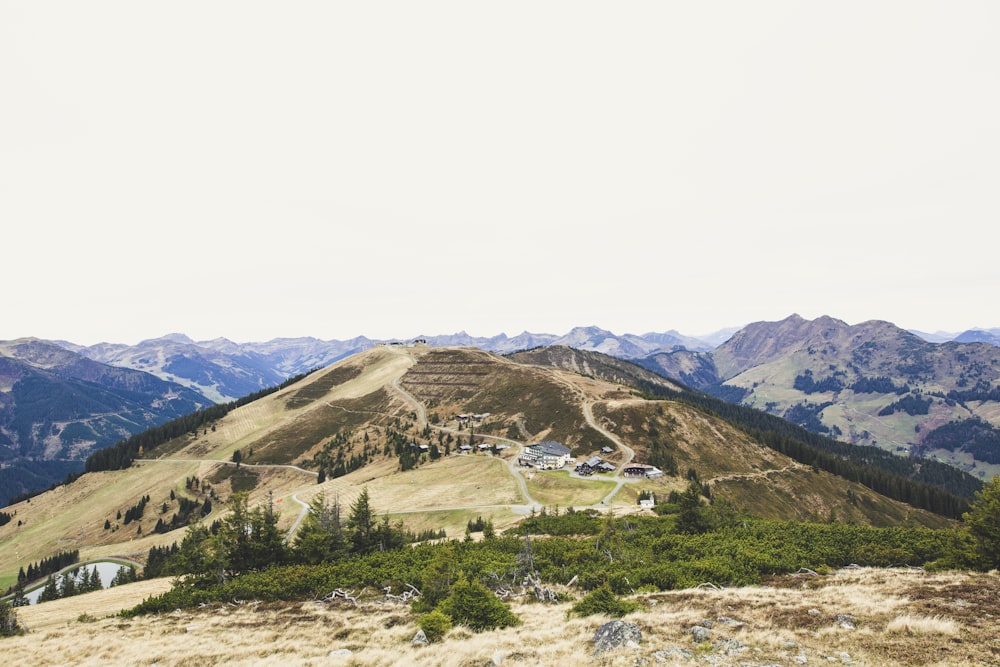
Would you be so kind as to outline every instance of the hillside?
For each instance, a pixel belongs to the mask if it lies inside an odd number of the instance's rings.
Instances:
[[[414,531],[443,528],[454,537],[477,515],[491,519],[500,530],[514,525],[533,509],[556,506],[634,512],[639,491],[648,490],[661,496],[686,487],[692,469],[713,495],[759,516],[788,519],[837,519],[861,524],[894,525],[904,522],[933,526],[947,525],[947,519],[890,499],[821,469],[802,465],[711,414],[684,402],[643,398],[631,387],[571,371],[518,362],[475,349],[385,346],[354,355],[273,393],[236,408],[214,422],[143,452],[128,469],[87,473],[74,482],[5,509],[15,519],[0,527],[0,586],[11,585],[19,567],[63,549],[80,549],[82,559],[121,555],[141,559],[150,547],[180,541],[184,528],[170,530],[185,498],[190,512],[201,512],[210,500],[209,521],[220,516],[234,490],[248,491],[252,505],[270,501],[281,512],[280,529],[293,530],[307,503],[319,490],[347,505],[366,487],[378,512],[389,514]],[[515,465],[521,446],[545,440],[564,442],[579,459],[599,453],[619,467],[619,473],[582,478],[564,471],[542,472]],[[659,479],[627,480],[620,476],[620,466],[630,461],[672,463],[671,473]],[[140,504],[148,496],[142,516],[126,524],[121,515]],[[507,445],[507,449],[479,452],[480,445]],[[470,454],[459,454],[461,445],[473,446]]]
[[[0,342],[0,504],[15,495],[47,487],[64,479],[68,473],[82,471],[83,462],[92,451],[113,444],[120,439],[209,405],[210,401],[200,394],[147,373],[99,363],[50,343],[33,338]]]
[[[641,361],[643,366],[725,399],[752,406],[843,441],[943,461],[986,480],[1000,472],[1000,348],[984,342],[931,343],[886,321],[871,321],[852,326],[828,316],[811,321],[794,315],[779,322],[758,322],[745,327],[709,353],[678,352],[652,355]]]

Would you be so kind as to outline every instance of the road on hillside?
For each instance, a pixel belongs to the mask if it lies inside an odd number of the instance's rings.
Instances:
[[[232,466],[243,467],[266,468],[275,468],[290,469],[314,476],[318,476],[317,472],[307,470],[297,466],[288,464],[275,464],[253,463],[241,462],[238,464],[232,461],[205,459],[157,458],[159,459],[134,459],[134,462],[141,463],[156,463],[160,462],[183,463],[215,463]]]
[[[425,408],[422,403],[406,390],[401,387],[399,383],[400,377],[395,377],[391,383],[392,387],[407,403],[413,407],[418,417],[418,425],[422,428],[427,427],[448,433],[460,435],[463,433],[457,429],[431,424],[427,421]],[[516,456],[511,460],[499,457],[515,480],[528,506],[540,510],[542,506],[533,499],[528,489],[524,476],[519,470],[515,462],[520,457]],[[523,449],[523,443],[503,437],[486,434],[474,434],[479,438],[492,440],[516,448],[518,455]]]
[[[617,436],[598,423],[593,414],[592,409],[593,405],[600,402],[591,400],[582,389],[564,377],[558,376],[560,382],[578,396],[580,402],[583,415],[587,424],[604,436],[622,450],[625,454],[624,460],[611,477],[615,484],[614,489],[601,501],[600,506],[610,506],[611,499],[619,492],[621,488],[628,480],[622,476],[622,470],[633,461],[635,454],[634,450],[627,445]]]
[[[162,462],[173,463],[202,463],[209,462],[232,466],[254,468],[276,468],[293,470],[317,477],[319,473],[288,464],[270,464],[241,462],[239,465],[232,461],[203,459],[193,459],[162,458],[158,459],[135,459],[135,462],[146,463],[158,463]],[[301,500],[294,493],[289,497],[302,507],[293,524],[286,534],[286,541],[290,540],[309,510],[309,505]]]

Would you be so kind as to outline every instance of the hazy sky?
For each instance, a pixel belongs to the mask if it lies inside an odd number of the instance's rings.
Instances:
[[[675,329],[691,336],[761,320],[828,315],[853,323],[876,318],[928,332],[1000,325],[1000,2],[745,2],[469,2],[340,2],[0,0],[0,239],[3,274],[0,339],[33,336],[89,344],[103,341],[131,343],[173,332],[247,342],[287,336],[400,338],[467,331],[474,335],[566,332],[576,325],[596,325],[621,334]]]

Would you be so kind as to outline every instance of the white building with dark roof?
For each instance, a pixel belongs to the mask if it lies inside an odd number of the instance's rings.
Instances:
[[[541,469],[559,469],[563,467],[570,461],[571,455],[570,449],[556,441],[545,441],[545,442],[529,445],[524,448],[520,458],[522,464],[531,466]]]

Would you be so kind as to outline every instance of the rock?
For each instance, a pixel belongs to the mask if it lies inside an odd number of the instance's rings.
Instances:
[[[725,656],[730,656],[745,652],[750,647],[734,639],[728,639],[717,643],[713,646],[714,650],[722,652]]]
[[[421,628],[416,633],[411,641],[411,645],[425,645],[430,644],[424,632]]]
[[[691,627],[689,631],[695,641],[699,643],[707,641],[711,638],[711,630],[700,625]]]
[[[619,620],[604,623],[596,632],[593,639],[595,646],[595,655],[621,647],[632,648],[637,648],[642,640],[641,631],[637,625]]]
[[[678,647],[671,647],[666,649],[655,652],[652,656],[656,662],[663,663],[675,661],[676,659],[681,658],[689,660],[694,659],[695,655],[693,651]]]
[[[814,608],[810,608],[807,613],[812,616],[817,616],[821,614],[820,610]]]
[[[345,648],[330,651],[327,658],[335,658],[350,657],[352,654],[352,650]]]
[[[834,619],[839,628],[850,630],[856,629],[857,618],[849,614],[838,614]]]
[[[726,625],[730,627],[741,627],[745,625],[745,623],[726,616],[721,616],[716,620],[721,624]],[[711,627],[710,625],[705,627]]]
[[[700,626],[706,628],[711,629],[714,627],[714,623],[712,620],[708,619],[704,619],[698,623]]]

